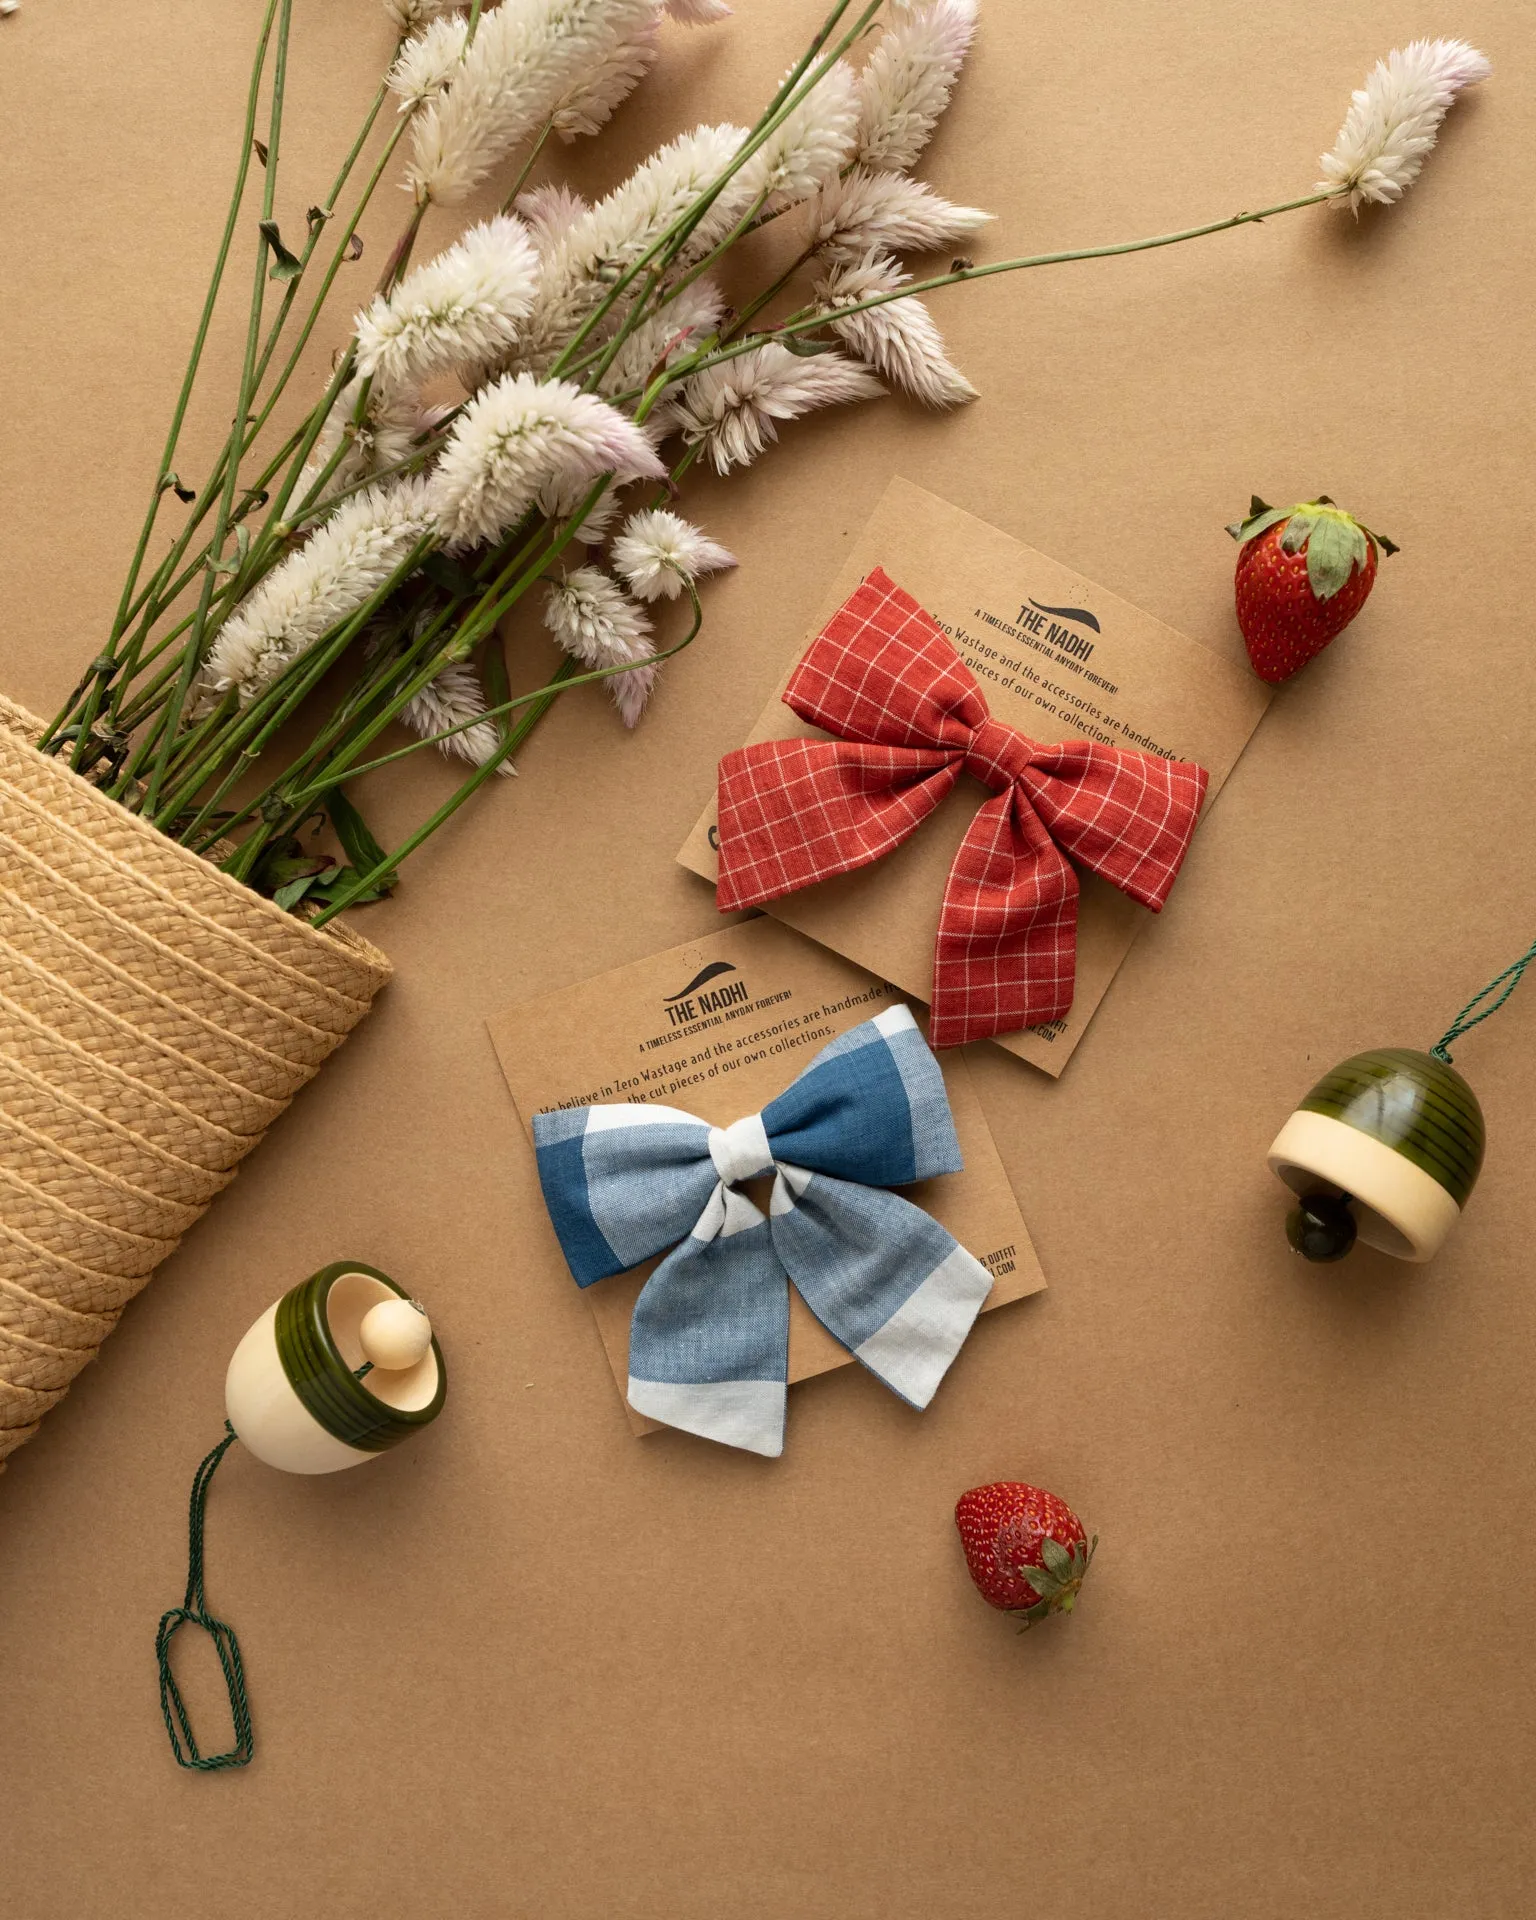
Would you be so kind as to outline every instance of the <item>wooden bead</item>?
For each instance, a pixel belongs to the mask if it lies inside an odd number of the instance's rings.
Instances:
[[[364,1355],[376,1368],[386,1371],[402,1371],[419,1363],[429,1349],[432,1338],[431,1324],[423,1308],[413,1301],[398,1298],[379,1302],[365,1314],[359,1326],[358,1335]]]

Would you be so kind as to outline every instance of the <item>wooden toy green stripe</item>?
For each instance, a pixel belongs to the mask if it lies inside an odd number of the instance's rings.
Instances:
[[[392,1447],[437,1416],[445,1394],[445,1378],[439,1353],[437,1393],[429,1404],[415,1411],[397,1409],[376,1398],[348,1367],[331,1334],[326,1308],[331,1285],[346,1273],[360,1273],[379,1280],[403,1298],[408,1297],[386,1274],[353,1261],[326,1267],[283,1297],[277,1309],[274,1331],[279,1358],[294,1392],[321,1426],[339,1440],[364,1452],[379,1452]]]
[[[1337,1119],[1384,1143],[1433,1178],[1462,1207],[1470,1194],[1483,1161],[1485,1138],[1482,1112],[1470,1086],[1454,1068],[1416,1049],[1377,1049],[1351,1057],[1326,1075],[1301,1102],[1301,1109]]]

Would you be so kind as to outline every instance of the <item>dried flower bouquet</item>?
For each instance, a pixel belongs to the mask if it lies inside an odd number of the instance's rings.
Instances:
[[[598,133],[656,60],[662,20],[705,26],[730,11],[720,0],[505,0],[497,7],[385,0],[401,36],[395,60],[302,239],[274,220],[292,0],[268,0],[247,96],[234,192],[190,360],[111,633],[40,744],[158,829],[316,924],[390,890],[403,859],[500,771],[562,689],[605,678],[626,724],[640,717],[658,664],[700,629],[699,580],[734,559],[673,509],[680,481],[701,456],[722,473],[754,462],[788,419],[898,389],[935,408],[973,398],[919,295],[971,278],[1170,245],[1330,200],[1392,202],[1412,183],[1455,94],[1487,73],[1484,57],[1458,41],[1416,42],[1373,70],[1313,190],[1275,205],[1136,241],[909,275],[899,256],[969,245],[989,216],[948,202],[911,176],[971,46],[978,0],[838,0],[750,129],[707,124],[675,137],[594,206],[537,172],[557,141]],[[322,396],[294,423],[285,407],[291,379],[357,241],[359,223],[403,148],[412,210]],[[236,237],[253,242],[248,317],[231,433],[206,478],[186,486],[175,470],[179,437]],[[432,743],[473,766],[456,790],[401,845],[380,847],[345,794],[346,783]],[[534,589],[565,660],[545,687],[511,697],[502,622]],[[791,264],[732,309],[717,278],[723,262],[786,214],[801,224]],[[494,178],[503,207],[424,265],[411,264],[427,211],[455,206]],[[681,598],[693,616],[684,634],[657,649],[654,603]],[[384,146],[344,211],[344,197],[391,97],[398,109]],[[181,525],[151,567],[170,495],[185,507]],[[339,851],[307,851],[300,837],[329,821]],[[396,722],[419,737],[390,749]]]

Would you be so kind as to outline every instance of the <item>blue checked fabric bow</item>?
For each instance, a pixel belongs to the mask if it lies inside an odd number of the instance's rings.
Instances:
[[[534,1130],[543,1193],[573,1276],[584,1287],[673,1247],[638,1296],[630,1333],[628,1401],[637,1411],[666,1424],[774,1458],[782,1452],[787,1376],[790,1281],[822,1323],[861,1363],[913,1406],[926,1407],[991,1289],[988,1271],[930,1216],[887,1189],[960,1169],[962,1162],[941,1072],[907,1008],[895,1007],[837,1037],[768,1107],[722,1130],[676,1108],[639,1104],[600,1105],[536,1115]],[[767,1217],[736,1186],[771,1170],[776,1175]]]

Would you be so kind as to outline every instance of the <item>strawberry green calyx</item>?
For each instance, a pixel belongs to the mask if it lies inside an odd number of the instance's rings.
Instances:
[[[1010,1609],[1020,1621],[1020,1632],[1054,1613],[1071,1613],[1098,1543],[1098,1535],[1088,1541],[1078,1540],[1069,1548],[1047,1535],[1041,1542],[1042,1566],[1020,1565],[1013,1570],[1040,1596],[1036,1604],[1028,1608]]]
[[[1357,569],[1365,570],[1373,543],[1383,556],[1399,551],[1392,541],[1371,531],[1326,496],[1288,508],[1272,508],[1255,494],[1247,517],[1226,527],[1229,534],[1243,545],[1277,526],[1283,529],[1278,540],[1282,551],[1293,554],[1306,551],[1308,585],[1320,603],[1332,599],[1345,587]]]

